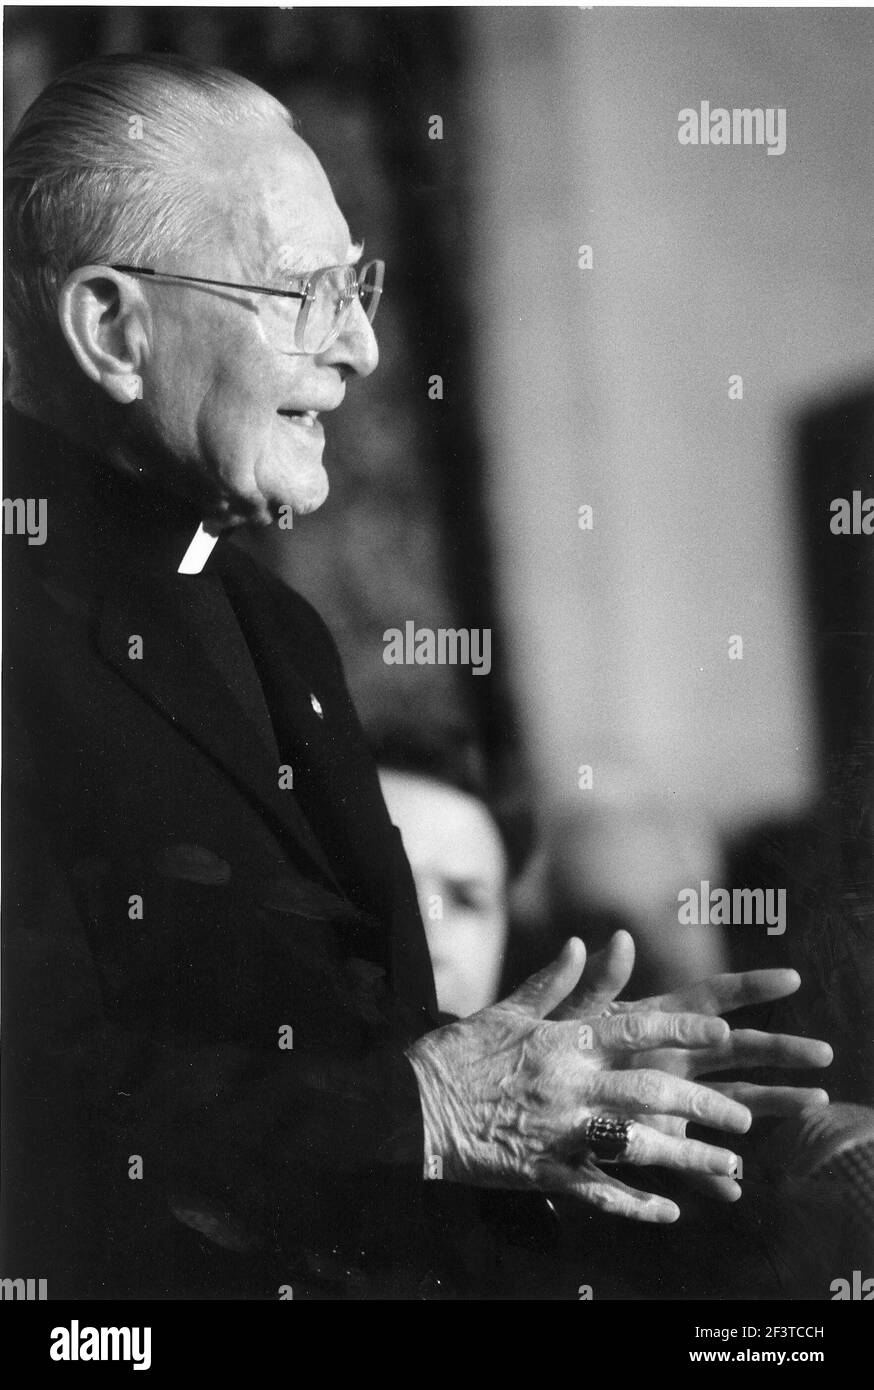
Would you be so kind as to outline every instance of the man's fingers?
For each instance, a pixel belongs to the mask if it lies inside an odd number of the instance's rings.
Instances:
[[[738,1157],[734,1152],[696,1140],[671,1136],[636,1120],[631,1126],[627,1150],[620,1162],[639,1165],[664,1167],[722,1177],[731,1177],[738,1167]]]
[[[820,1040],[790,1035],[774,1034],[756,1030],[739,1029],[732,1032],[724,1044],[703,1052],[695,1060],[695,1076],[738,1068],[775,1066],[789,1069],[820,1068],[829,1066],[833,1058],[833,1051],[829,1044]]]
[[[586,1160],[579,1165],[551,1164],[549,1174],[538,1174],[538,1185],[575,1196],[596,1209],[612,1216],[619,1216],[651,1224],[668,1224],[676,1221],[681,1213],[679,1207],[669,1199],[630,1187],[610,1173],[605,1172]]]
[[[740,1183],[730,1178],[697,1173],[689,1173],[685,1180],[691,1188],[714,1200],[729,1203],[734,1203],[742,1197],[742,1189]]]
[[[593,1036],[601,1047],[633,1051],[664,1047],[701,1048],[707,1050],[707,1055],[718,1052],[730,1036],[730,1027],[723,1019],[691,1013],[662,1013],[633,1012],[614,1015],[593,1024]]]
[[[754,1117],[772,1116],[793,1117],[807,1110],[826,1106],[829,1102],[828,1093],[820,1088],[806,1088],[775,1086],[759,1086],[745,1082],[730,1082],[726,1083],[713,1083],[712,1088],[746,1106]]]
[[[800,986],[800,976],[792,969],[777,968],[718,975],[678,991],[637,1002],[635,1008],[698,1012],[709,1014],[721,1014],[743,1007],[777,1000],[795,993]]]
[[[587,1110],[597,1112],[603,1107],[604,1111],[630,1115],[644,1116],[649,1112],[658,1115],[672,1115],[713,1128],[745,1134],[753,1120],[750,1111],[729,1096],[709,1087],[656,1070],[629,1070],[622,1072],[602,1072],[590,1078],[586,1100]]]
[[[584,1015],[598,1015],[625,988],[633,970],[635,955],[634,940],[626,930],[620,930],[613,935],[607,945],[589,959],[581,981],[571,997],[566,1000],[556,1012],[556,1019],[564,1019]]]
[[[574,989],[578,983],[586,962],[586,949],[580,938],[572,937],[567,942],[556,959],[543,969],[530,977],[512,994],[495,1007],[520,1011],[534,1018],[545,1018],[557,1008]]]

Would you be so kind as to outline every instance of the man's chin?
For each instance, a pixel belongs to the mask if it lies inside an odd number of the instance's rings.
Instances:
[[[288,507],[297,515],[306,515],[315,511],[323,504],[329,494],[329,479],[320,459],[290,464],[267,462],[256,467],[255,476],[259,491],[267,501],[271,520],[280,519],[288,515]]]
[[[329,481],[326,473],[322,468],[321,478],[313,480],[311,486],[305,488],[299,485],[280,505],[292,506],[294,512],[300,515],[304,515],[314,512],[325,502],[329,493]]]

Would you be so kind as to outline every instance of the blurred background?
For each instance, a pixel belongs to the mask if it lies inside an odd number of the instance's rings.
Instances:
[[[799,964],[807,981],[785,1022],[843,1043],[830,1090],[855,1099],[870,1094],[874,836],[871,813],[874,752],[874,537],[830,534],[831,499],[874,496],[874,16],[865,10],[372,9],[14,6],[5,8],[6,132],[54,73],[94,53],[159,49],[224,64],[259,82],[289,106],[326,168],[352,228],[388,266],[379,330],[382,366],[330,422],[327,456],[332,496],[319,514],[253,542],[266,560],[316,604],[337,637],[364,723],[378,743],[389,726],[437,749],[464,741],[476,752],[487,801],[531,813],[537,849],[513,887],[521,962],[542,956],[560,930],[624,922],[640,933],[646,979],[706,964]],[[788,929],[781,937],[752,926],[676,928],[676,893],[703,880],[787,889]],[[713,106],[786,108],[787,152],[772,158],[760,147],[681,147],[677,112],[705,100]],[[454,667],[385,666],[383,631],[416,626],[492,628],[492,674]],[[729,377],[742,376],[743,399],[729,398]]]

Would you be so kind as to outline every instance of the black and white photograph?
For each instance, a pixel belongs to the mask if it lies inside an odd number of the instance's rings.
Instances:
[[[161,1375],[203,1364],[171,1350],[171,1324],[190,1315],[221,1329],[225,1303],[585,1301],[578,1318],[587,1374],[621,1366],[636,1327],[663,1326],[665,1370],[696,1362],[838,1363],[831,1303],[874,1301],[874,16],[869,6],[4,6],[4,341],[2,701],[2,1071],[0,1300],[24,1370],[94,1362]],[[277,1347],[308,1317],[256,1314]]]

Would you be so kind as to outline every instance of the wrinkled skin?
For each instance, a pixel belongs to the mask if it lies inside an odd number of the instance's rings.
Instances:
[[[794,992],[801,982],[794,971],[781,969],[721,975],[671,994],[629,1003],[615,999],[630,977],[634,955],[632,938],[620,931],[583,975],[586,957],[584,943],[572,937],[558,958],[502,1002],[426,1036],[408,1050],[422,1093],[427,1161],[440,1157],[442,1178],[482,1186],[517,1187],[569,1193],[602,1210],[648,1222],[673,1222],[680,1215],[676,1202],[626,1185],[587,1154],[582,1136],[588,1118],[604,1114],[633,1121],[623,1164],[677,1169],[723,1200],[736,1200],[741,1190],[731,1176],[738,1162],[733,1150],[686,1138],[686,1125],[692,1122],[731,1134],[744,1133],[759,1115],[794,1115],[829,1101],[825,1091],[735,1082],[701,1085],[700,1076],[767,1065],[790,1069],[828,1066],[832,1053],[827,1043],[751,1030],[732,1031],[720,1014],[748,1005],[776,1000]]]

